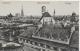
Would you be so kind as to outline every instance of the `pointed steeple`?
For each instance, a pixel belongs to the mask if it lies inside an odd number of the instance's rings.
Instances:
[[[21,15],[23,18],[24,15],[23,6],[22,4],[21,11]]]
[[[53,15],[55,18],[55,8],[54,11],[54,15]]]

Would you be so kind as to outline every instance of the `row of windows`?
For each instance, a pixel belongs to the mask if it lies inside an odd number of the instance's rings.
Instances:
[[[30,40],[27,40],[20,38],[20,41],[22,41],[26,43],[28,43],[32,45],[38,46],[39,48],[39,46],[45,48],[50,49],[54,51],[59,51],[58,47],[52,47],[48,45],[43,44],[38,42],[34,42]],[[63,49],[65,48],[59,50],[63,51],[67,51],[67,49]],[[45,51],[45,49],[42,49],[42,51]]]
[[[49,49],[53,49],[57,51],[57,47],[51,47],[51,46],[40,43],[31,41],[29,40],[27,40],[20,38],[20,41],[22,41],[26,43],[30,43],[29,44],[38,46]]]

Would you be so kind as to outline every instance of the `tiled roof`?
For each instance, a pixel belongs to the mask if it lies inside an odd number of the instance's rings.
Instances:
[[[42,16],[39,21],[44,17],[51,17],[51,15],[47,12],[46,12],[42,14]]]
[[[51,38],[52,40],[52,38],[57,40],[66,41],[67,41],[70,35],[70,28],[64,28],[56,27],[49,25],[50,26],[45,26],[41,28],[38,32],[34,34],[34,36],[38,36],[43,37],[48,39]]]
[[[19,36],[26,37],[31,37],[32,35],[36,30],[36,28],[34,27],[29,27],[31,28],[27,28],[24,32],[19,35]]]
[[[43,13],[42,17],[51,17],[51,16],[48,12],[44,12],[46,13]]]

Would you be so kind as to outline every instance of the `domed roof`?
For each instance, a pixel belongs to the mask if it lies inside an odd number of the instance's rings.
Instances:
[[[11,13],[7,16],[9,17],[13,17],[13,15]]]
[[[47,6],[42,6],[42,8],[45,7]]]
[[[77,14],[74,12],[73,11],[72,16]]]

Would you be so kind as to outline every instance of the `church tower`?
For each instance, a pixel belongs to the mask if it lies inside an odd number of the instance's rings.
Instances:
[[[46,6],[42,6],[42,16],[40,20],[42,24],[50,24],[50,23],[54,24],[55,22],[55,21],[48,11],[46,11]]]
[[[43,14],[44,13],[46,12],[46,6],[42,6],[42,16]]]
[[[21,17],[25,16],[24,15],[23,6],[22,4],[21,13]]]
[[[55,17],[55,10],[54,8],[54,13],[53,17]]]

